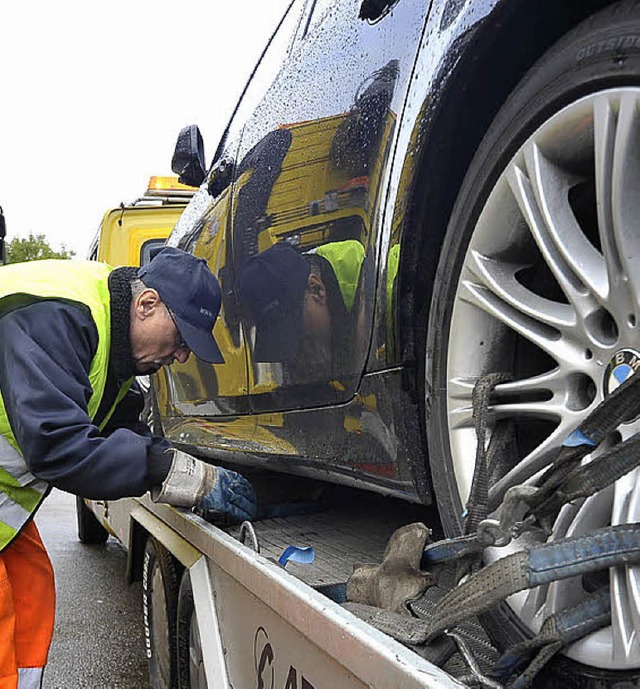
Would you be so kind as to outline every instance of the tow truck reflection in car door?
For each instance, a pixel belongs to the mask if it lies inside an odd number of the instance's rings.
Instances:
[[[393,60],[364,80],[351,109],[343,114],[279,127],[266,135],[247,153],[239,167],[234,195],[233,252],[237,281],[251,257],[260,254],[268,261],[270,249],[279,242],[287,242],[309,265],[309,285],[299,299],[310,305],[314,279],[320,294],[316,301],[325,312],[314,329],[307,310],[298,309],[298,318],[305,317],[305,326],[296,353],[261,355],[255,348],[256,319],[248,299],[241,297],[245,319],[252,343],[250,394],[267,396],[261,403],[272,408],[287,406],[293,395],[294,406],[307,406],[311,402],[335,403],[352,395],[363,367],[368,347],[372,302],[374,275],[374,250],[370,219],[379,203],[380,177],[395,123],[395,114],[389,109],[399,71],[397,62]]]

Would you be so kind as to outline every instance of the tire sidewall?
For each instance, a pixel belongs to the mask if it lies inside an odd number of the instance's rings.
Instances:
[[[161,576],[160,581],[168,623],[166,645],[169,650],[169,665],[170,669],[168,686],[172,689],[176,686],[175,639],[175,629],[177,598],[177,574],[170,554],[159,544],[153,538],[149,538],[145,547],[142,571],[143,620],[145,635],[145,642],[151,686],[159,688],[165,686],[160,675],[157,642],[155,638],[153,590],[154,573],[159,570]]]
[[[78,538],[81,543],[87,545],[95,545],[104,544],[108,539],[109,533],[94,514],[85,503],[83,498],[76,496],[76,509]]]
[[[190,689],[193,685],[191,674],[191,626],[195,612],[195,607],[193,591],[189,572],[184,572],[179,589],[177,611],[176,642],[177,674],[178,689]]]
[[[180,586],[178,602],[177,625],[176,633],[177,645],[178,683],[178,689],[190,689],[191,685],[190,680],[190,667],[189,662],[190,640],[190,625],[194,610],[193,594],[189,575],[185,573]]]

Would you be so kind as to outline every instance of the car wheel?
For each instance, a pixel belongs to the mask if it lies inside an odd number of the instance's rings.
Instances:
[[[612,6],[584,22],[541,57],[500,110],[477,151],[458,196],[443,245],[432,300],[425,355],[425,402],[431,471],[439,509],[447,535],[461,534],[463,513],[474,472],[476,439],[472,418],[472,387],[482,374],[505,371],[512,380],[496,387],[489,411],[490,429],[498,420],[511,421],[511,449],[499,474],[492,480],[491,498],[496,503],[509,486],[535,480],[545,465],[546,451],[559,445],[618,383],[615,376],[617,362],[626,361],[631,372],[640,358],[640,3],[626,2]],[[640,677],[640,567],[620,567],[609,571],[612,600],[612,624],[566,648],[552,671],[563,675],[564,686],[601,687]],[[538,631],[545,617],[589,595],[579,578],[514,596],[489,620],[489,630],[499,646],[507,646]],[[636,470],[605,490],[562,510],[553,528],[553,538],[576,535],[610,525],[640,521],[640,470]],[[485,561],[495,561],[523,545],[486,550]],[[639,431],[638,421],[620,427],[612,443]]]
[[[109,534],[86,504],[83,498],[76,496],[76,507],[78,534],[79,541],[84,544],[101,544],[107,541]]]
[[[154,689],[174,689],[177,685],[175,646],[176,615],[178,594],[178,566],[169,552],[153,538],[148,538],[145,548],[142,577],[143,611],[150,683]]]
[[[177,652],[178,674],[178,689],[208,689],[204,666],[201,641],[196,621],[193,592],[189,573],[185,571],[180,585],[177,616]]]

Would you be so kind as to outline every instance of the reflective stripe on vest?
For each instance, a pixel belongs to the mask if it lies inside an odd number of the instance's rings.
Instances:
[[[0,435],[0,486],[2,486],[0,494],[0,543],[7,543],[11,541],[38,506],[42,500],[48,484],[35,478],[27,469],[26,464],[20,454],[4,437]]]
[[[108,286],[108,276],[113,269],[106,264],[84,261],[43,260],[35,262],[9,265],[0,268],[0,316],[13,308],[37,301],[52,299],[76,303],[88,308],[96,326],[98,335],[98,346],[89,370],[89,380],[93,391],[88,403],[89,418],[94,419],[100,405],[106,382],[110,348],[110,298]],[[29,471],[10,426],[3,401],[0,394],[0,443],[0,550],[5,548],[22,526],[38,507],[47,489],[47,484],[36,479]],[[104,427],[117,404],[126,393],[132,382],[130,378],[120,389],[115,403],[100,425]]]

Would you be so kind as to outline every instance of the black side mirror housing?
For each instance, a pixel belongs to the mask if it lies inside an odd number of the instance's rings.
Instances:
[[[203,138],[197,125],[189,125],[181,130],[178,136],[171,164],[173,172],[178,175],[179,182],[190,186],[199,187],[206,176],[206,171]]]
[[[372,21],[378,20],[388,13],[392,6],[395,5],[398,0],[362,0],[360,11],[358,17],[360,19]]]

